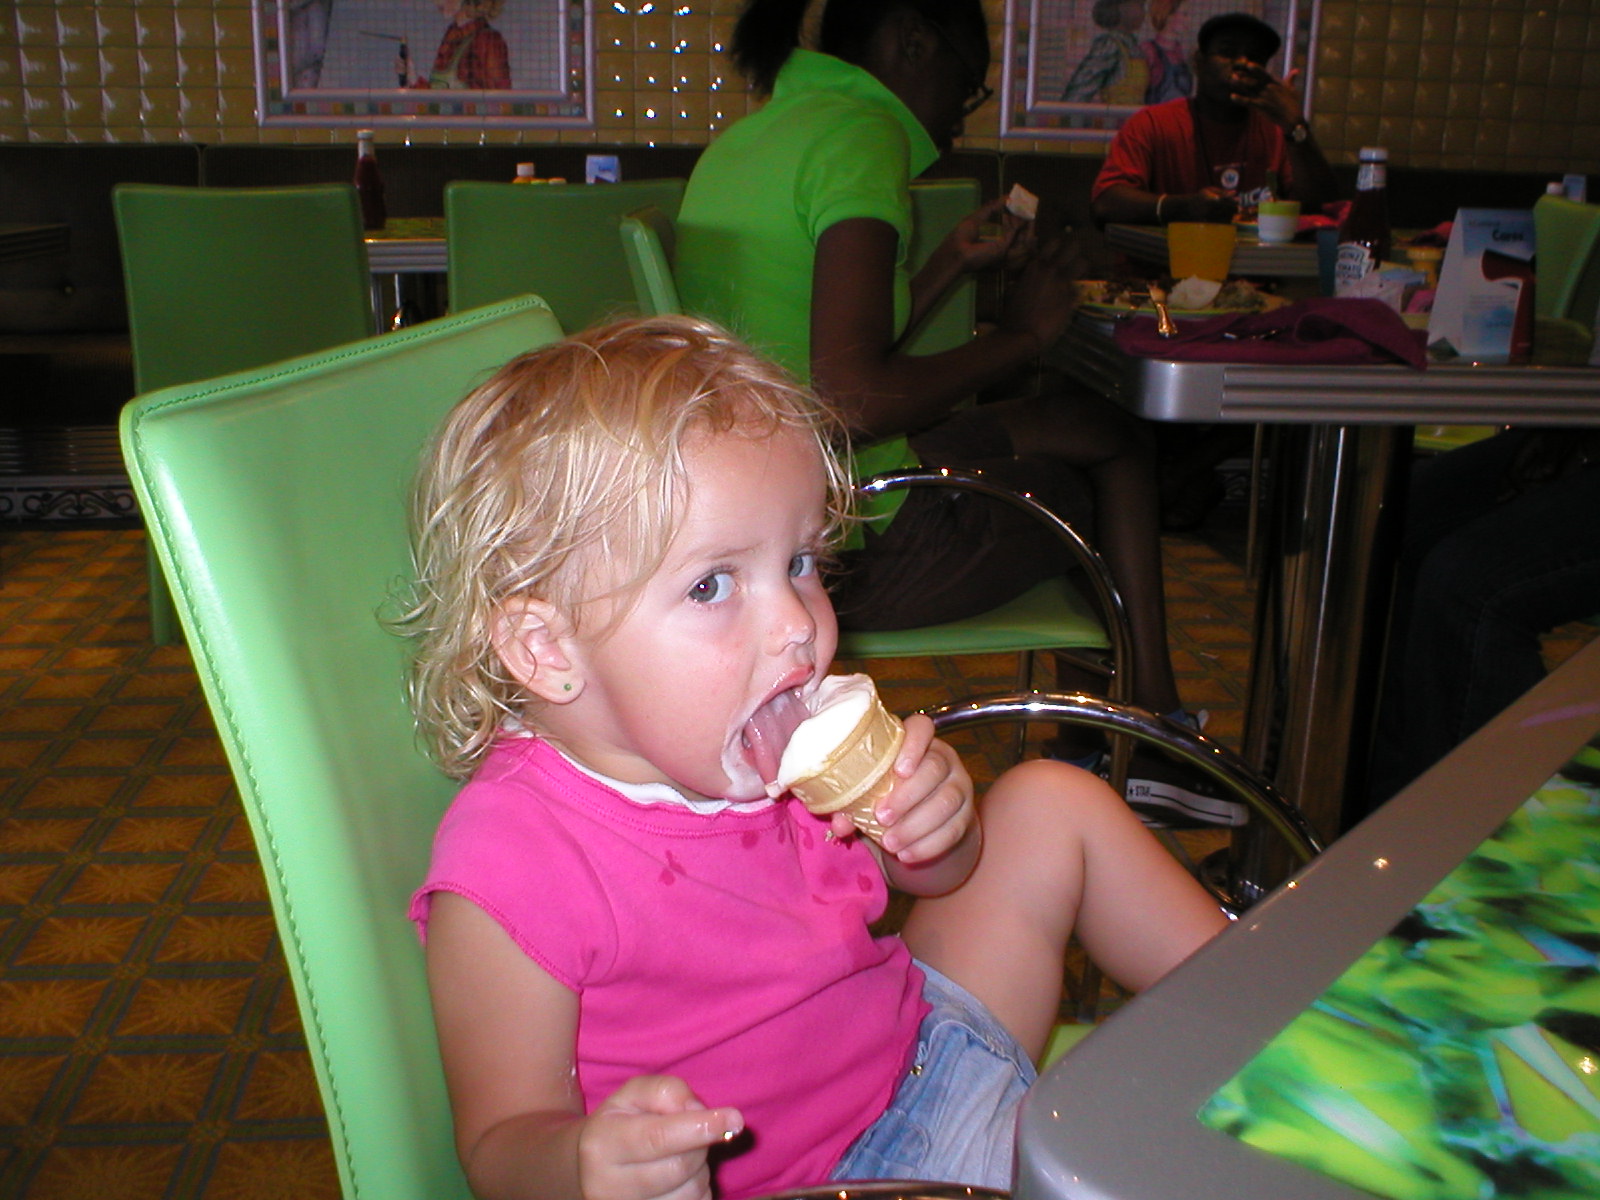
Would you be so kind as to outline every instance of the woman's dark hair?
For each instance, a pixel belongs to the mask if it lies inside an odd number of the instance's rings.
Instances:
[[[969,36],[976,42],[987,46],[987,23],[981,0],[826,0],[817,49],[853,63],[861,62],[874,35],[890,16],[903,9],[913,12],[951,36]],[[735,27],[732,43],[734,61],[759,95],[770,95],[777,74],[799,43],[805,15],[811,0],[750,0]]]

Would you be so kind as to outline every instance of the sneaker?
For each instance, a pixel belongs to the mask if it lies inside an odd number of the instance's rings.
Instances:
[[[1141,757],[1135,760],[1126,787],[1126,801],[1147,827],[1161,829],[1191,829],[1209,827],[1237,827],[1248,823],[1249,810],[1243,803],[1222,798],[1211,783],[1165,760]]]

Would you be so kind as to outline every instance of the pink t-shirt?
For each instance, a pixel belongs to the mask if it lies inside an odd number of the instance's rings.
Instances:
[[[899,938],[871,938],[866,925],[884,912],[888,893],[880,869],[860,840],[827,841],[825,824],[791,800],[750,812],[697,813],[675,804],[640,804],[583,774],[539,738],[504,738],[444,815],[427,880],[412,901],[411,916],[425,936],[430,892],[457,892],[485,910],[539,966],[579,995],[578,1075],[588,1110],[632,1076],[656,1072],[681,1076],[707,1105],[739,1107],[749,1130],[716,1165],[717,1192],[728,1200],[824,1182],[849,1143],[884,1111],[913,1054],[924,1005],[921,975]]]

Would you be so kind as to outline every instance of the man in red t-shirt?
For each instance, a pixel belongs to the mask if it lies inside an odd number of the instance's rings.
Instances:
[[[1139,109],[1118,131],[1091,192],[1093,211],[1099,223],[1164,224],[1173,221],[1225,221],[1259,199],[1269,171],[1277,175],[1279,196],[1298,200],[1311,212],[1335,198],[1337,184],[1303,114],[1302,100],[1292,85],[1297,72],[1290,72],[1286,82],[1271,75],[1264,65],[1279,49],[1282,39],[1269,25],[1245,13],[1214,16],[1201,26],[1193,59],[1196,95]]]

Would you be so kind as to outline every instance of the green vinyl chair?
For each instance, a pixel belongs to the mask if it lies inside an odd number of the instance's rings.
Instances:
[[[406,914],[409,895],[424,877],[434,829],[457,786],[434,767],[417,746],[402,679],[409,646],[381,623],[397,606],[396,591],[411,574],[407,527],[408,493],[422,448],[447,410],[474,385],[515,355],[559,338],[560,327],[542,301],[527,297],[265,368],[142,395],[121,414],[122,445],[257,846],[325,1108],[343,1194],[350,1200],[465,1200],[420,948]]]
[[[649,205],[625,214],[619,222],[624,254],[635,291],[635,303],[642,316],[674,315],[683,312],[672,269],[676,253],[675,223],[672,217],[657,206]]]
[[[271,363],[371,336],[374,331],[369,275],[357,196],[351,185],[234,189],[122,184],[113,188],[112,201],[122,259],[136,387],[140,394]],[[178,634],[169,591],[152,552],[149,571],[152,636],[157,644],[171,643]]]
[[[891,472],[858,481],[858,491],[868,496],[915,487],[942,486],[978,492],[1025,509],[1045,522],[1061,540],[1070,557],[1082,567],[1094,598],[1092,602],[1065,576],[1044,581],[1017,598],[984,613],[948,623],[891,631],[841,631],[839,655],[850,658],[900,658],[987,653],[1016,654],[1018,687],[1032,687],[1035,659],[1042,652],[1065,654],[1109,679],[1110,696],[1124,702],[1132,697],[1130,634],[1123,604],[1104,562],[1070,526],[1037,502],[974,475],[957,472],[912,470]],[[628,213],[619,224],[640,311],[652,315],[681,311],[672,269],[675,231],[673,218],[654,206]],[[924,261],[952,226],[979,206],[978,184],[972,180],[943,180],[912,184],[913,211],[918,224],[912,247],[912,268]],[[912,345],[920,353],[934,353],[971,340],[975,321],[975,287],[968,280],[948,294],[914,335]]]
[[[447,184],[444,194],[450,308],[458,312],[522,294],[537,294],[546,300],[566,331],[574,331],[635,309],[635,295],[616,231],[619,219],[630,211],[652,205],[675,218],[685,185],[681,178],[591,185],[535,185],[458,181]]]
[[[910,269],[914,272],[922,267],[949,231],[961,220],[975,211],[982,202],[980,185],[974,178],[912,181],[910,189],[914,230],[907,251]],[[956,283],[924,317],[906,345],[907,353],[920,355],[938,353],[966,343],[974,337],[976,331],[977,281],[969,274]]]
[[[1575,202],[1560,196],[1548,195],[1539,198],[1533,208],[1535,227],[1535,313],[1539,317],[1573,319],[1592,328],[1597,306],[1600,306],[1600,257],[1595,253],[1600,244],[1600,205]]]

